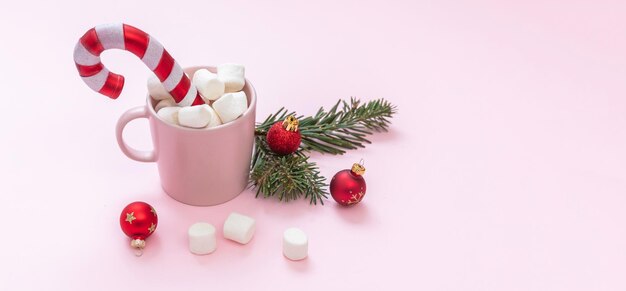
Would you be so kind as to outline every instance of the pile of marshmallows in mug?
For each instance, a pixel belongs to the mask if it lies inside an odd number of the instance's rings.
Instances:
[[[235,120],[245,112],[248,106],[246,93],[242,91],[245,84],[245,67],[238,64],[224,64],[217,67],[217,75],[206,69],[197,70],[193,76],[192,83],[207,104],[196,106],[178,107],[173,98],[165,89],[162,84],[156,76],[149,77],[147,85],[150,96],[158,102],[155,106],[155,110],[160,118],[168,123],[190,128],[212,128]]]

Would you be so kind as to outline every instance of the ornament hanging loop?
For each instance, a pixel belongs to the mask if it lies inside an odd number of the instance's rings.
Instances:
[[[133,239],[130,244],[131,246],[131,247],[135,248],[135,254],[137,257],[142,256],[143,252],[143,248],[144,249],[146,244],[144,239]]]

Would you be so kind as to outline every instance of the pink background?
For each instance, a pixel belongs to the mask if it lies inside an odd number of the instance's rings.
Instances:
[[[233,1],[144,1],[116,0],[92,6],[85,1],[17,1],[0,9],[0,77],[2,87],[0,163],[0,289],[5,290],[376,290],[626,290],[626,107],[626,26],[624,1],[304,1]],[[400,107],[390,133],[373,136],[373,145],[340,157],[313,155],[327,178],[362,158],[366,159],[368,191],[363,203],[347,210],[330,201],[324,206],[311,207],[304,201],[287,204],[257,198],[248,190],[232,201],[216,207],[190,207],[174,201],[162,192],[155,164],[136,163],[122,155],[114,139],[114,124],[124,110],[143,103],[148,69],[131,54],[118,51],[104,53],[105,64],[128,79],[120,99],[112,101],[91,91],[78,77],[71,55],[76,39],[96,24],[123,21],[153,34],[183,66],[242,62],[259,95],[258,120],[282,106],[310,115],[321,105],[330,106],[339,98],[387,98]],[[231,210],[255,217],[259,226],[252,243],[243,246],[219,238],[216,253],[198,257],[187,252],[186,230],[193,222],[206,221],[220,227]],[[118,224],[119,213],[127,203],[141,199],[153,204],[160,216],[160,223],[142,258],[135,258]],[[304,229],[310,237],[310,258],[292,263],[281,256],[281,233],[290,225]],[[132,123],[126,134],[130,143],[139,148],[151,147],[146,121]]]

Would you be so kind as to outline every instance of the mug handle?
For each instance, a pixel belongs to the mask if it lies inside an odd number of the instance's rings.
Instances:
[[[117,142],[120,148],[125,155],[131,159],[136,161],[145,162],[156,162],[156,155],[154,150],[150,151],[143,151],[135,149],[131,147],[124,141],[123,136],[123,132],[126,125],[131,121],[140,118],[148,118],[148,113],[145,105],[129,109],[129,110],[122,114],[122,115],[119,119],[116,126],[116,134]]]

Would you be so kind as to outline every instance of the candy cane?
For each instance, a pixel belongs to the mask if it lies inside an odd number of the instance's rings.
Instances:
[[[131,52],[141,59],[157,76],[165,88],[173,97],[178,106],[200,105],[205,103],[180,66],[155,38],[136,28],[126,24],[118,23],[97,26],[89,30],[81,37],[74,50],[74,60],[79,73],[85,83],[93,90],[114,99],[119,96],[124,85],[124,77],[109,71],[101,62],[100,55],[105,49],[121,49]]]

